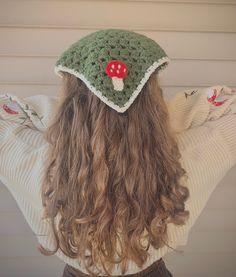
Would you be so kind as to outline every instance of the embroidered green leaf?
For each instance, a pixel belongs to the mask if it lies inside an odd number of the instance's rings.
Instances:
[[[26,117],[23,121],[23,122],[20,123],[23,124],[24,124],[27,119]]]
[[[36,112],[32,112],[32,115],[37,116],[37,113]]]
[[[198,90],[194,90],[189,94],[186,92],[184,92],[185,96],[186,99],[188,97],[191,96],[197,92],[198,92]]]
[[[29,108],[28,104],[24,105],[26,106],[26,110],[30,109]]]
[[[19,119],[26,119],[28,117],[19,117]]]

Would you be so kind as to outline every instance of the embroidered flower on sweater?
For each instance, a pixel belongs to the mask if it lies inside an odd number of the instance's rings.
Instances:
[[[36,116],[43,125],[44,125],[42,121],[43,116],[40,117],[35,111],[35,110],[29,108],[28,103],[27,105],[26,103],[25,108],[21,108],[26,112],[27,115],[27,111],[29,111],[31,115]]]
[[[4,95],[6,98],[2,100],[5,102],[2,106],[2,109],[8,114],[14,116],[18,115],[14,120],[20,119],[21,120],[20,124],[25,124],[25,123],[28,119],[30,123],[31,121],[31,116],[37,117],[35,118],[40,121],[42,125],[44,125],[42,121],[43,116],[40,117],[35,111],[36,110],[31,109],[28,104],[20,103],[18,100],[13,98],[15,97],[7,94]]]
[[[19,105],[13,102],[12,102],[8,104],[3,104],[3,108],[7,113],[12,114],[19,114],[20,110],[19,106],[17,106]]]
[[[215,106],[219,106],[225,103],[228,99],[224,97],[219,95],[217,97],[217,89],[213,88],[211,88],[207,90],[207,100],[210,102]],[[223,92],[223,88],[222,87],[219,94]]]

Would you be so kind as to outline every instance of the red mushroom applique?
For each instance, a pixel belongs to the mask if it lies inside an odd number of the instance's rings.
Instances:
[[[217,98],[217,90],[215,89],[211,90],[213,89],[207,91],[207,100],[213,104],[215,106],[219,106],[225,103],[228,99],[223,98],[225,97],[219,96]]]
[[[124,62],[117,60],[111,60],[106,67],[106,72],[108,75],[108,76],[112,78],[112,82],[113,84],[114,90],[118,91],[122,91],[124,87],[124,84],[123,79],[127,76],[128,72],[128,68]]]

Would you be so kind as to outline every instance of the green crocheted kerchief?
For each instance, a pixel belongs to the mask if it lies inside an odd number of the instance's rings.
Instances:
[[[104,29],[92,33],[84,37],[71,45],[68,49],[64,51],[56,62],[55,67],[55,73],[61,77],[60,71],[64,71],[72,74],[81,79],[91,91],[105,103],[112,108],[121,113],[125,112],[130,106],[138,95],[152,73],[158,68],[158,71],[164,69],[168,64],[170,60],[163,49],[153,40],[141,34],[131,31],[120,29]]]

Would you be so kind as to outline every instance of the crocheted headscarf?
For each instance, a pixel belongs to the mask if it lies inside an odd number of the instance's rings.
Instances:
[[[122,113],[126,111],[134,101],[149,78],[152,73],[158,68],[158,71],[164,69],[168,64],[170,60],[163,49],[153,40],[141,34],[131,31],[120,29],[104,29],[92,33],[82,38],[71,45],[68,49],[63,52],[56,62],[54,70],[56,74],[62,77],[60,71],[71,73],[82,80],[90,90],[106,104],[118,112]]]

